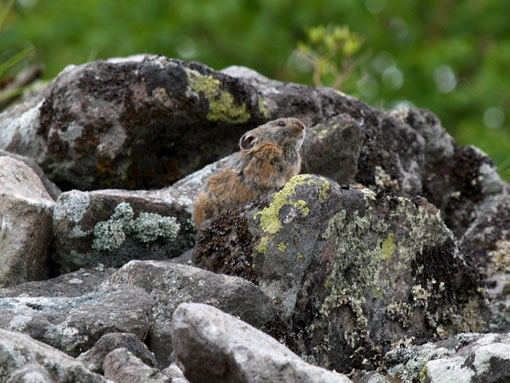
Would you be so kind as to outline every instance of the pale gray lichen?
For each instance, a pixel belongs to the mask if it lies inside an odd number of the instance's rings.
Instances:
[[[92,246],[94,250],[103,251],[111,251],[119,248],[129,236],[136,242],[142,244],[149,244],[161,238],[168,242],[174,241],[180,229],[180,224],[177,222],[175,217],[165,217],[155,213],[143,212],[135,219],[133,210],[128,203],[123,202],[117,205],[111,217],[106,221],[102,221],[97,223],[94,228],[94,238]]]
[[[138,216],[134,222],[134,239],[139,242],[144,243],[148,243],[156,241],[159,238],[165,238],[169,241],[174,240],[181,226],[177,222],[175,217],[164,217],[154,213],[143,212]]]
[[[89,194],[86,192],[76,191],[74,190],[67,193],[63,193],[58,199],[57,203],[55,204],[53,214],[55,220],[59,221],[65,219],[67,219],[75,223],[80,222],[87,211],[90,205],[90,201]]]

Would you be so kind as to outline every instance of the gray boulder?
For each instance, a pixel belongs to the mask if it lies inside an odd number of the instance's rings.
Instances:
[[[129,352],[134,356],[140,359],[146,365],[150,367],[156,367],[156,361],[153,353],[150,352],[146,345],[142,342],[138,336],[128,333],[107,333],[101,337],[91,349],[81,354],[77,359],[83,363],[90,370],[102,374],[104,373],[103,364],[106,356],[114,350],[122,348]]]
[[[155,355],[160,366],[166,367],[172,362],[171,323],[173,314],[178,305],[183,302],[197,302],[210,304],[240,318],[256,327],[261,328],[272,323],[275,318],[277,312],[270,299],[253,284],[241,278],[232,277],[216,274],[190,266],[161,261],[132,261],[115,273],[105,282],[104,287],[109,288],[128,284],[144,289],[146,293],[150,294],[155,303],[152,312],[152,323],[148,333],[147,343],[150,349]]]
[[[109,353],[104,360],[104,376],[116,383],[171,383],[173,382],[172,378],[160,372],[158,369],[147,366],[143,361],[134,355],[126,348],[117,348]]]
[[[107,269],[103,268],[95,269],[81,269],[77,271],[46,280],[42,281],[36,281],[23,283],[18,285],[4,288],[0,288],[0,298],[17,297],[79,297],[97,290],[97,287],[109,277],[115,270],[111,268]]]
[[[300,382],[347,383],[352,381],[344,375],[333,372],[308,364],[274,339],[234,317],[208,305],[191,303],[184,303],[179,306],[175,312],[172,325],[173,331],[172,336],[177,362],[182,367],[185,377],[192,383],[206,382],[210,383],[277,382]]]
[[[290,180],[281,190],[238,208],[231,209],[213,219],[199,231],[193,257],[195,264],[212,271],[241,276],[254,282],[282,309],[289,324],[289,333],[272,333],[296,351],[324,367],[347,371],[353,368],[366,369],[375,367],[387,348],[404,338],[422,342],[462,332],[481,331],[487,326],[490,315],[475,267],[471,259],[460,252],[451,231],[445,226],[437,209],[422,198],[416,197],[411,199],[349,187],[341,188],[331,180],[313,175],[298,175]]]
[[[49,244],[51,237],[51,231],[52,211],[54,202],[37,175],[33,170],[22,162],[7,156],[0,156],[0,287],[13,285],[33,280],[43,279],[48,273],[47,267]]]
[[[35,340],[24,334],[7,331],[0,329],[0,377],[0,381],[12,383],[17,382],[32,382],[51,383],[55,382],[64,383],[73,383],[77,382],[88,383],[107,383],[108,381],[101,376],[91,372],[84,367],[82,363],[78,362],[71,357],[62,352]]]
[[[161,192],[156,195],[152,192],[138,191],[106,190],[91,192],[82,192],[74,190],[62,194],[55,204],[53,225],[54,239],[52,249],[52,259],[56,266],[57,273],[67,273],[83,267],[88,268],[96,267],[100,264],[109,267],[119,267],[133,259],[166,259],[177,256],[192,246],[194,226],[190,216],[191,202],[186,198],[181,200],[172,192],[165,193]]]
[[[0,149],[0,157],[6,156],[15,159],[24,163],[32,169],[37,175],[40,179],[49,195],[51,196],[55,201],[62,192],[52,181],[47,178],[43,171],[40,167],[33,159],[17,154],[1,150]]]
[[[134,286],[123,286],[98,291],[77,297],[32,297],[0,298],[0,327],[7,330],[21,332],[61,350],[72,356],[76,356],[89,349],[106,333],[121,332],[128,332],[134,334],[141,339],[145,338],[149,325],[151,308],[153,303],[151,297],[141,289]]]

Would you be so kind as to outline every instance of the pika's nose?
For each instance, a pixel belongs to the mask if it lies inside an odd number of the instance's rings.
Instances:
[[[300,120],[298,119],[294,119],[294,123],[303,130],[306,128],[304,123]]]

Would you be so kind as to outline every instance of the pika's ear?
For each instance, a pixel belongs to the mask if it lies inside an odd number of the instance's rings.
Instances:
[[[254,136],[250,134],[246,134],[242,136],[239,142],[239,145],[242,150],[248,150],[252,148],[253,148],[257,141],[257,138]]]

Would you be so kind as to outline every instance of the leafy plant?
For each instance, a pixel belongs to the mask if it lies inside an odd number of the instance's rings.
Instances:
[[[14,82],[10,71],[15,67],[29,57],[33,51],[33,47],[29,47],[24,49],[2,62],[0,62],[0,109],[10,103],[14,98],[18,96],[26,89],[25,83]],[[14,0],[10,0],[4,5],[0,5],[0,33],[8,14],[14,4]]]
[[[306,42],[299,42],[297,53],[313,66],[313,83],[317,86],[328,86],[340,90],[345,91],[346,83],[359,68],[360,63],[366,58],[366,55],[360,56],[363,41],[359,35],[351,32],[347,26],[330,25],[326,26],[321,25],[310,28],[306,30]]]

